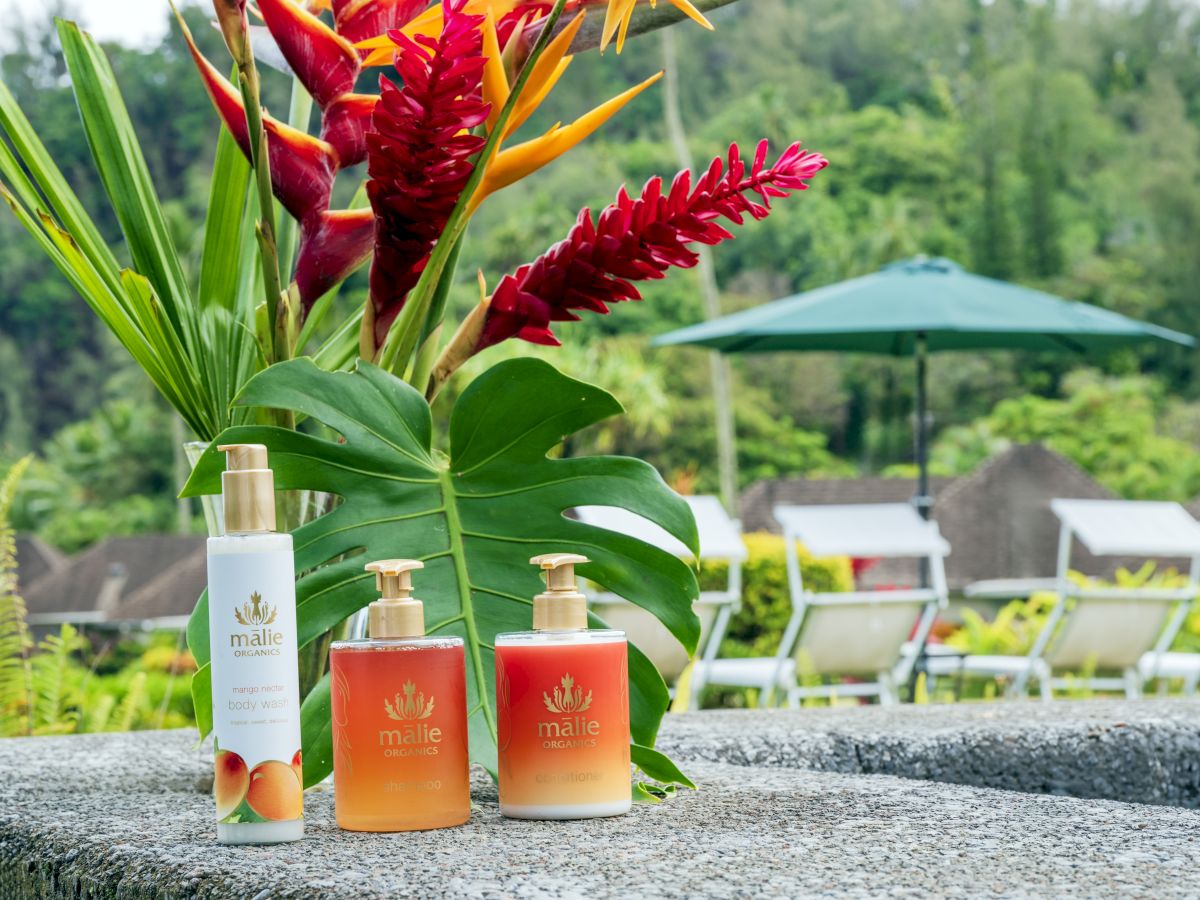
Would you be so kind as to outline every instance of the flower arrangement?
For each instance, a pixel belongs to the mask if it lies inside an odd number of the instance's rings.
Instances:
[[[461,635],[466,640],[473,758],[492,769],[496,760],[492,636],[519,621],[538,581],[520,557],[587,544],[592,561],[580,573],[653,612],[691,652],[698,638],[695,575],[684,563],[653,547],[570,519],[563,513],[580,504],[616,505],[644,515],[694,549],[696,530],[686,504],[640,461],[611,457],[552,459],[551,450],[573,432],[621,411],[613,397],[530,358],[493,364],[458,396],[450,413],[447,453],[436,449],[430,406],[466,361],[507,340],[555,346],[560,325],[640,298],[637,284],[697,264],[696,247],[731,239],[731,227],[768,216],[773,202],[805,189],[827,161],[796,143],[772,153],[764,140],[747,155],[736,144],[701,172],[651,179],[638,191],[619,188],[612,203],[595,213],[584,208],[562,241],[496,280],[460,322],[448,321],[448,297],[463,237],[479,205],[578,145],[660,77],[660,72],[567,123],[528,137],[525,126],[580,52],[614,43],[617,53],[638,33],[688,17],[711,29],[703,13],[730,0],[671,0],[660,7],[634,0],[282,0],[213,0],[216,19],[233,62],[232,79],[202,54],[180,16],[184,38],[221,123],[199,273],[188,273],[175,248],[104,52],[71,22],[59,22],[59,32],[90,148],[134,264],[122,269],[7,90],[0,89],[0,193],[41,247],[120,340],[201,441],[267,443],[280,489],[333,494],[339,501],[313,518],[291,510],[297,550],[299,640],[305,653],[304,762],[306,784],[328,774],[332,752],[325,652],[331,635],[375,596],[359,559],[395,556],[398,548],[428,564],[430,631]],[[654,667],[631,647],[631,717],[635,761],[653,778],[676,782],[677,769],[651,749],[669,694]],[[295,79],[287,122],[263,110],[256,53],[280,57]],[[211,720],[206,600],[202,596],[187,634],[200,667],[192,688],[202,732]],[[217,492],[220,461],[211,450],[199,460],[184,493]],[[365,161],[367,177],[349,208],[333,208],[334,181]],[[339,301],[339,284],[368,265],[368,298],[354,309]],[[364,71],[391,64],[374,94],[360,91]],[[320,115],[316,134],[306,128],[314,104]]]

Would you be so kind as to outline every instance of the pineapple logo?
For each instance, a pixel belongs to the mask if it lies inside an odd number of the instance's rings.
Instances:
[[[402,722],[413,722],[431,717],[434,709],[434,699],[432,695],[426,700],[424,693],[417,693],[416,686],[410,679],[403,686],[403,696],[398,692],[394,697],[394,703],[385,698],[384,704],[387,715],[390,719]]]
[[[237,622],[245,627],[260,627],[269,625],[275,622],[277,614],[277,608],[263,602],[261,596],[258,592],[253,592],[249,603],[244,603],[241,609],[234,607],[234,615]]]
[[[543,697],[546,708],[549,712],[557,714],[571,714],[582,713],[588,709],[592,701],[592,693],[589,689],[585,697],[581,687],[577,686],[570,674],[566,672],[561,680],[561,685],[554,688],[552,696],[544,691]]]

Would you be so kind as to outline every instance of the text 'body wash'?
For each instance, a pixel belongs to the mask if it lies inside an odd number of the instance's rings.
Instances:
[[[532,819],[566,819],[618,815],[631,808],[630,733],[626,635],[620,631],[587,629],[586,597],[577,590],[572,566],[588,562],[587,558],[571,554],[549,554],[531,559],[546,575],[547,590],[533,599],[533,632],[498,634],[495,641],[500,809],[505,816]]]
[[[216,745],[214,790],[220,842],[233,844],[295,841],[303,836],[303,797],[294,564],[291,534],[276,533],[274,486],[265,445],[245,444],[218,447],[227,454],[227,469],[222,477],[225,535],[208,539],[208,590],[213,720]]]

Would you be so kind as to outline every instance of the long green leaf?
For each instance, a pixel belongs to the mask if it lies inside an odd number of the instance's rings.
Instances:
[[[241,301],[237,286],[240,255],[244,246],[243,223],[249,188],[250,166],[229,131],[222,126],[219,133],[211,181],[197,296],[201,310],[217,305],[236,312]]]
[[[547,454],[567,436],[621,411],[617,401],[598,388],[568,378],[543,361],[524,359],[502,362],[478,378],[459,399],[450,417],[448,459],[433,451],[432,415],[422,396],[398,378],[364,362],[352,373],[324,373],[306,358],[273,366],[253,379],[238,402],[293,412],[321,422],[342,437],[329,440],[278,428],[242,427],[225,431],[220,441],[266,443],[278,488],[332,492],[342,499],[333,511],[295,531],[299,643],[307,644],[377,597],[372,578],[362,568],[367,560],[400,556],[424,559],[419,594],[425,601],[430,633],[463,636],[466,644],[472,758],[494,772],[496,730],[493,646],[497,632],[528,630],[531,624],[530,598],[542,589],[529,557],[543,552],[576,551],[592,559],[579,573],[655,614],[691,653],[699,636],[699,622],[690,607],[698,592],[693,571],[676,557],[636,539],[567,518],[566,511],[584,505],[615,505],[645,516],[695,550],[698,540],[688,505],[643,461],[617,457],[550,459]],[[630,648],[631,731],[638,744],[652,746],[669,698],[664,683],[645,656]],[[183,493],[188,496],[218,491],[222,462],[214,449],[201,459]],[[199,603],[189,626],[189,641],[199,662],[207,662],[207,603]],[[318,721],[306,724],[310,737],[320,733]]]
[[[149,279],[170,321],[194,356],[199,353],[197,332],[186,279],[141,150],[141,145],[120,95],[114,73],[100,47],[73,22],[58,19],[57,28],[91,153],[132,255],[135,268]]]
[[[49,204],[49,209],[62,223],[65,229],[72,234],[84,253],[101,272],[111,275],[110,284],[115,284],[119,264],[100,232],[67,182],[7,87],[0,83],[0,128],[12,144],[16,154]],[[32,193],[32,186],[23,173],[4,167],[3,177],[16,188],[29,210],[36,210],[41,206]],[[0,154],[1,162],[7,154]]]

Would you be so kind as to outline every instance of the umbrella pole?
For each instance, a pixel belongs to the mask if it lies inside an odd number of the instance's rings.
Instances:
[[[928,354],[927,335],[924,331],[916,333],[914,346],[916,365],[916,420],[914,430],[914,448],[918,471],[917,495],[913,497],[913,503],[922,519],[929,520],[934,500],[930,494],[928,464],[927,398],[927,358]],[[910,700],[916,697],[917,681],[921,672],[926,671],[927,648],[922,646],[916,663],[911,670],[908,686]],[[928,559],[921,559],[919,566],[919,583],[921,588],[928,588],[931,584],[931,573]]]
[[[933,499],[930,494],[928,464],[927,401],[927,336],[925,332],[917,332],[915,341],[916,375],[917,379],[916,418],[914,433],[915,456],[918,469],[918,481],[917,494],[912,501],[923,519],[930,519]]]

